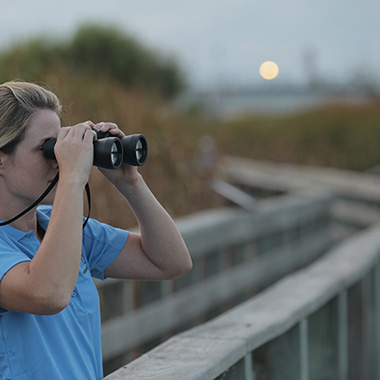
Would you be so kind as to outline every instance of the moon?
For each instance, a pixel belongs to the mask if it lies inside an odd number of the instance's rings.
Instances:
[[[263,79],[270,80],[274,79],[278,76],[279,72],[279,68],[277,64],[275,62],[271,61],[266,61],[261,64],[259,71],[260,74]]]

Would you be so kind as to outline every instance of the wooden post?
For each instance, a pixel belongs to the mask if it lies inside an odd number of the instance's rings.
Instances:
[[[372,372],[371,351],[373,339],[372,331],[373,321],[373,311],[372,286],[372,272],[370,272],[361,282],[362,314],[363,338],[363,379],[371,379]]]
[[[348,294],[348,303],[349,331],[348,335],[349,357],[349,372],[348,377],[354,379],[369,379],[368,374],[370,370],[369,365],[370,363],[368,358],[369,350],[369,317],[370,308],[369,304],[370,290],[368,277],[365,278],[350,288]]]
[[[338,332],[337,330],[338,336],[338,380],[348,380],[348,314],[348,300],[347,291],[345,290],[338,295],[337,302],[338,309],[337,310],[337,316],[338,324],[337,323]]]
[[[284,334],[265,344],[253,352],[253,368],[255,375],[255,380],[307,380],[307,378],[300,378],[301,371],[306,372],[303,366],[308,367],[304,364],[301,364],[300,342],[305,339],[304,335],[306,328],[306,324],[302,327],[298,324]],[[301,334],[301,329],[304,330]]]
[[[252,363],[252,354],[250,353],[243,358],[243,359],[238,362],[227,371],[217,378],[216,380],[256,380],[253,370]]]
[[[255,377],[254,371],[253,370],[252,355],[250,352],[249,354],[245,356],[244,360],[245,372],[245,380],[256,380]]]
[[[300,373],[299,380],[309,380],[309,354],[308,331],[308,319],[305,319],[300,322],[298,326],[299,330],[299,344],[300,366]]]
[[[374,280],[373,282],[374,286],[373,293],[374,305],[373,332],[374,340],[373,355],[372,357],[374,361],[374,379],[380,379],[380,363],[379,359],[380,355],[380,261],[378,261],[375,267],[374,272]]]
[[[308,334],[309,338],[309,379],[314,380],[324,379],[327,380],[339,380],[339,341],[341,333],[339,323],[339,309],[337,297],[335,297],[308,317],[309,325],[309,330]]]

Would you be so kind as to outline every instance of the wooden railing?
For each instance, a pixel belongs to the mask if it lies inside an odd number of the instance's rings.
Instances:
[[[378,327],[380,322],[380,226],[377,225],[347,240],[331,250],[324,256],[306,268],[289,275],[248,301],[210,321],[176,336],[105,378],[111,380],[163,379],[170,380],[232,380],[288,379],[292,380],[325,379],[379,379],[380,332]]]
[[[326,168],[256,161],[233,157],[225,157],[220,166],[219,175],[228,181],[242,187],[250,193],[265,192],[266,195],[281,194],[329,194],[334,195],[336,199],[333,203],[332,215],[348,227],[352,226],[352,232],[356,232],[358,228],[363,228],[380,221],[380,176],[369,173],[354,172],[332,168]]]
[[[316,174],[310,178],[310,173],[301,168],[272,166],[260,170],[259,163],[231,159],[223,163],[221,176],[252,194],[276,195],[266,200],[259,200],[251,211],[231,208],[206,212],[179,220],[178,224],[188,246],[194,262],[194,270],[180,280],[166,282],[123,282],[109,280],[97,283],[103,306],[102,338],[106,374],[123,365],[128,364],[105,379],[220,379],[312,379],[320,379],[316,367],[323,367],[332,360],[326,370],[337,375],[323,378],[346,379],[348,374],[364,371],[359,364],[350,366],[352,350],[344,351],[343,346],[355,341],[354,331],[350,333],[353,321],[368,330],[358,335],[362,342],[375,321],[376,301],[371,297],[371,323],[365,323],[358,313],[351,312],[358,305],[365,305],[372,289],[378,281],[377,253],[380,249],[376,236],[377,230],[367,229],[379,220],[380,182],[375,176],[356,176],[346,172],[333,172],[315,168]],[[205,322],[234,306],[232,310],[209,322]],[[340,247],[334,248],[338,241],[349,237]],[[322,268],[331,266],[324,275]],[[145,352],[138,360],[130,361]],[[332,326],[339,330],[335,335]],[[235,307],[250,298],[248,302]],[[152,352],[148,350],[158,345]],[[337,271],[334,278],[334,265]]]
[[[155,282],[121,281],[109,280],[97,283],[100,294],[103,312],[102,333],[103,352],[106,373],[119,367],[177,332],[201,323],[247,299],[283,276],[309,263],[324,253],[337,239],[332,230],[329,218],[331,198],[303,195],[280,197],[274,200],[259,202],[254,213],[232,208],[213,210],[184,218],[177,222],[191,254],[194,263],[193,270],[187,275],[177,281]]]

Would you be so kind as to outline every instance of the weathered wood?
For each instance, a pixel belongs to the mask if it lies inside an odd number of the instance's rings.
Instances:
[[[189,323],[203,315],[208,315],[228,301],[233,304],[247,299],[240,296],[252,292],[254,287],[261,288],[318,257],[332,242],[335,237],[330,234],[327,219],[331,198],[315,197],[306,195],[301,197],[289,196],[283,197],[270,202],[260,202],[254,212],[248,212],[237,209],[214,210],[183,218],[177,223],[186,241],[194,261],[194,268],[188,275],[174,282],[149,283],[127,282],[120,280],[95,281],[101,295],[103,315],[102,331],[104,359],[108,359],[158,336]],[[269,256],[259,264],[252,260],[262,259],[263,254]],[[241,265],[240,270],[236,269],[237,263]],[[181,292],[176,296],[172,297],[173,293]]]
[[[227,370],[215,380],[237,380],[235,379],[247,380],[246,376],[246,372],[247,368],[246,365],[245,358],[243,358]]]
[[[336,200],[331,206],[331,217],[337,220],[347,224],[355,226],[358,228],[365,228],[373,224],[380,222],[380,210],[373,207],[373,205],[369,205],[350,202],[346,200]]]
[[[201,315],[209,317],[221,311],[225,305],[242,301],[248,289],[254,291],[278,278],[316,259],[331,241],[348,237],[380,220],[380,178],[374,175],[329,169],[257,162],[227,157],[220,172],[229,181],[249,189],[248,193],[254,195],[268,189],[278,197],[253,203],[248,197],[240,198],[238,203],[253,210],[249,212],[239,209],[219,209],[183,218],[177,222],[194,260],[194,271],[179,280],[162,284],[130,282],[127,287],[117,281],[97,282],[103,304],[108,302],[107,292],[117,293],[117,303],[109,304],[103,325],[104,359],[109,359],[124,351],[175,328],[190,324]],[[371,279],[363,279],[373,262],[364,267],[352,253],[352,248],[360,258],[369,257],[375,239],[370,233],[358,246],[355,235],[345,248],[348,259],[344,266],[331,260],[329,269],[308,272],[308,277],[301,277],[302,271],[281,281],[282,291],[274,287],[253,299],[252,309],[246,303],[239,309],[234,309],[243,320],[236,321],[227,313],[215,319],[212,324],[205,324],[176,337],[170,350],[182,349],[184,353],[195,352],[191,344],[199,341],[212,349],[219,342],[217,358],[227,355],[229,341],[245,341],[245,355],[238,358],[228,368],[207,362],[211,367],[200,372],[182,359],[161,361],[159,347],[154,360],[160,369],[159,374],[166,379],[205,379],[256,378],[252,369],[251,352],[264,344],[281,350],[282,342],[289,344],[289,331],[297,331],[298,338],[293,340],[298,362],[283,366],[285,372],[298,379],[333,379],[345,380],[356,376],[378,378],[379,374],[380,330],[380,268]],[[155,379],[146,356],[140,363],[139,377]],[[184,377],[174,377],[177,370],[169,371],[170,376],[166,377],[164,368],[174,365]],[[338,268],[336,281],[330,282],[334,267]],[[294,286],[293,299],[289,298],[285,290],[292,292],[291,282]],[[353,262],[363,271],[354,271]],[[135,361],[127,366],[134,371]],[[321,246],[316,242],[322,237]],[[294,285],[298,277],[298,288]],[[131,376],[124,379],[139,378]]]
[[[309,380],[309,371],[310,373],[309,364],[309,322],[308,318],[303,320],[298,323],[299,345],[299,356],[300,356],[299,360],[300,364],[299,373],[299,380]]]
[[[208,380],[214,379],[251,352],[275,339],[280,339],[295,327],[298,323],[317,311],[340,293],[357,283],[368,275],[377,263],[380,253],[380,226],[375,226],[340,244],[308,267],[284,278],[252,299],[211,321],[179,335],[111,375],[107,376],[107,380],[124,379],[122,380],[137,379],[193,380],[197,379]],[[294,364],[288,364],[292,369]]]
[[[300,331],[299,324],[288,331],[263,345],[256,350],[253,354],[253,364],[255,375],[257,380],[308,380],[301,377],[301,358],[300,345],[301,341],[300,336]]]
[[[222,209],[200,214],[178,221],[179,228],[194,259],[205,252],[213,251],[222,249],[226,246],[239,245],[245,242],[252,241],[258,237],[271,231],[282,230],[288,230],[298,225],[302,225],[312,220],[327,214],[331,198],[298,197],[290,196],[285,198],[261,203],[253,213],[248,212],[236,209]]]
[[[339,169],[296,165],[280,163],[257,161],[234,157],[225,157],[220,165],[219,170],[221,176],[234,183],[244,185],[251,187],[260,187],[287,192],[302,192],[307,191],[324,193],[328,192],[343,195],[351,199],[365,200],[380,203],[380,194],[378,190],[380,186],[380,176],[369,173],[362,173]]]
[[[214,340],[197,338],[195,342],[193,338],[178,337],[174,337],[131,363],[126,365],[112,374],[108,375],[105,379],[110,380],[121,380],[130,379],[137,380],[141,379],[170,380],[188,379],[190,372],[192,380],[201,380],[214,379],[228,370],[244,356],[246,352],[245,341],[240,339]],[[197,363],[196,368],[193,363]]]
[[[220,180],[213,180],[210,185],[213,191],[217,193],[227,199],[231,202],[245,209],[250,210],[254,207],[255,203],[255,199],[248,194],[242,191],[236,187],[224,181]]]
[[[337,301],[335,298],[309,316],[309,356],[310,380],[337,380],[339,376],[338,373],[338,334]]]
[[[255,380],[255,376],[256,377],[254,372],[252,359],[252,355],[250,352],[249,354],[245,356],[244,360],[245,376],[245,380]]]
[[[327,216],[332,199],[331,197],[295,196],[291,195],[268,202],[260,202],[254,212],[249,212],[238,209],[226,208],[197,213],[193,215],[181,218],[176,221],[193,259],[194,260],[207,255],[211,252],[221,250],[228,246],[240,245],[252,242],[259,237],[274,231],[288,231],[315,221]],[[108,279],[105,281],[95,280],[96,286],[100,288],[112,286],[122,280]]]
[[[362,280],[360,284],[362,293],[361,298],[363,307],[362,310],[363,332],[363,373],[362,378],[369,379],[373,379],[373,364],[371,360],[372,358],[370,353],[371,353],[373,338],[373,310],[372,283],[373,269],[370,274],[364,278]]]
[[[306,242],[301,242],[297,245],[278,249],[262,258],[238,265],[178,293],[167,297],[157,302],[135,311],[131,311],[124,316],[103,323],[102,330],[103,358],[107,359],[118,353],[131,348],[146,340],[154,338],[164,331],[177,327],[210,310],[214,307],[237,296],[240,292],[253,287],[261,287],[268,283],[272,283],[281,277],[309,263],[317,258],[333,243],[326,232],[322,231],[313,236]]]
[[[231,336],[238,337],[242,334],[258,334],[256,338],[263,336],[264,340],[275,336],[293,326],[298,320],[300,316],[306,317],[315,311],[347,287],[354,284],[367,274],[373,265],[379,254],[380,239],[379,228],[375,226],[340,244],[310,266],[286,277],[277,283],[245,303],[215,319],[212,324],[206,324],[189,332],[189,334],[196,332],[209,337],[222,337]],[[260,339],[254,339],[255,344],[250,348],[255,349],[260,343]],[[261,331],[261,328],[269,324],[273,327],[269,330]],[[248,329],[245,323],[249,324]]]
[[[374,314],[373,329],[374,345],[372,351],[372,356],[374,363],[374,379],[380,379],[380,359],[379,361],[380,353],[380,327],[379,329],[380,323],[380,261],[378,261],[375,267],[374,272]]]
[[[347,291],[343,291],[338,295],[337,304],[337,324],[338,322],[337,331],[338,357],[338,375],[337,380],[348,380],[348,298]]]
[[[351,287],[348,292],[348,315],[349,323],[348,346],[348,355],[349,360],[348,377],[350,379],[361,379],[363,370],[363,329],[362,312],[363,308],[361,296],[361,289],[360,282]]]

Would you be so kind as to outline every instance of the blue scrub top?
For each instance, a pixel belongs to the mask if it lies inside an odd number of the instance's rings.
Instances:
[[[83,232],[82,258],[77,283],[68,306],[56,315],[38,315],[14,312],[0,309],[0,380],[92,380],[103,378],[102,364],[100,307],[97,289],[91,277],[104,279],[104,270],[113,262],[124,246],[128,238],[128,232],[90,219]],[[0,228],[0,281],[8,270],[20,262],[32,260],[41,244],[32,231],[24,233],[8,225]],[[46,230],[51,212],[51,207],[44,206],[37,208],[37,219],[42,228]]]

